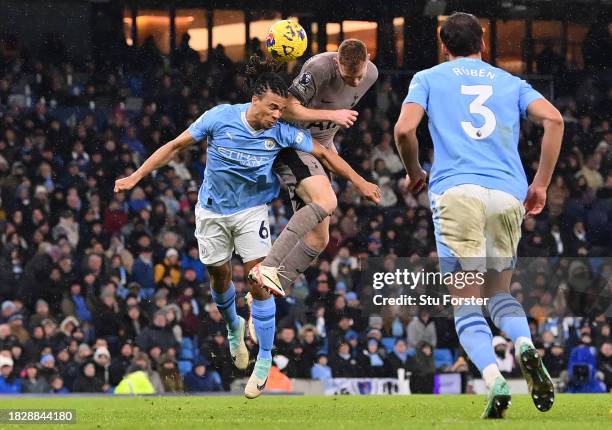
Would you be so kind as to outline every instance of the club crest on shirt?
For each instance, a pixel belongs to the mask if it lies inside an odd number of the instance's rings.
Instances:
[[[275,148],[276,144],[276,142],[272,139],[266,139],[264,143],[264,145],[267,150],[271,150]]]

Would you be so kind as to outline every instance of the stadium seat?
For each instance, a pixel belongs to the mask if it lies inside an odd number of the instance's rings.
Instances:
[[[435,348],[434,351],[434,360],[436,369],[442,368],[448,366],[452,366],[453,362],[453,355],[450,349],[444,348]]]
[[[181,375],[183,375],[183,376],[191,371],[193,367],[193,365],[192,361],[188,360],[179,360],[178,363],[178,368]]]
[[[180,354],[180,359],[185,360],[194,360],[195,358],[195,354],[193,350],[189,349],[183,349]]]
[[[182,350],[188,350],[193,351],[194,349],[194,343],[192,339],[188,337],[183,337],[181,347],[182,345]]]
[[[384,347],[387,352],[392,352],[395,344],[396,338],[392,337],[386,337],[381,339],[382,346]]]

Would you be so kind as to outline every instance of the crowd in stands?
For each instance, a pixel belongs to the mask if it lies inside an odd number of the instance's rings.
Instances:
[[[133,172],[156,148],[179,134],[204,111],[217,104],[245,102],[241,65],[231,62],[220,45],[204,63],[185,39],[168,58],[162,56],[151,38],[139,48],[129,47],[119,61],[73,60],[60,47],[44,57],[8,37],[0,45],[0,393],[112,392],[127,375],[139,375],[152,392],[228,390],[232,381],[244,375],[233,368],[228,349],[225,324],[211,299],[205,267],[200,263],[194,235],[194,210],[206,160],[206,143],[195,145],[127,193],[113,194],[114,181]],[[339,206],[331,219],[330,244],[284,299],[278,299],[275,362],[281,372],[292,378],[395,377],[399,369],[410,371],[412,392],[432,392],[435,373],[460,372],[467,377],[477,374],[460,349],[451,317],[442,317],[430,307],[372,307],[370,285],[359,261],[378,260],[391,271],[403,257],[415,263],[435,255],[435,242],[426,192],[416,195],[404,192],[405,173],[396,151],[392,131],[410,77],[402,74],[402,82],[384,75],[357,108],[361,112],[355,126],[336,135],[337,151],[368,180],[378,183],[384,193],[380,207],[364,202],[349,182],[335,180]],[[518,254],[547,269],[535,273],[519,269],[511,287],[529,315],[534,337],[550,372],[569,391],[612,390],[612,343],[609,308],[612,295],[612,205],[612,89],[609,81],[586,74],[579,88],[554,100],[566,122],[563,150],[548,195],[546,212],[525,220]],[[521,130],[520,153],[529,179],[537,167],[541,129],[526,122]],[[511,345],[501,332],[492,340],[503,373],[519,376]],[[285,193],[269,205],[272,236],[278,235],[292,214]],[[243,266],[237,258],[232,266],[239,314],[248,316]],[[434,152],[425,126],[419,132],[423,167],[430,169]]]

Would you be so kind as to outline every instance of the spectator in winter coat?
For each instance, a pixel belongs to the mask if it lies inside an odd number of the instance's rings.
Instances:
[[[69,393],[69,391],[64,385],[64,381],[63,379],[60,375],[56,374],[51,377],[49,382],[51,389],[50,393],[57,394],[64,394]]]
[[[361,372],[356,360],[352,357],[350,346],[345,340],[341,340],[338,346],[334,357],[330,364],[332,371],[333,377],[338,378],[347,378],[360,376]]]
[[[176,361],[166,354],[163,354],[160,359],[159,374],[166,392],[184,392],[184,387],[183,378],[178,369],[176,363]]]
[[[49,392],[50,388],[45,378],[39,375],[39,366],[35,363],[31,363],[25,366],[24,373],[24,378],[22,386],[22,393],[45,393]]]
[[[94,315],[94,324],[96,331],[96,336],[101,337],[111,337],[116,338],[121,334],[122,326],[122,319],[119,310],[119,305],[113,292],[109,291],[103,291],[100,297],[100,302],[96,307]]]
[[[221,382],[221,378],[217,372],[208,368],[208,362],[204,359],[200,358],[195,362],[192,370],[186,374],[184,379],[185,387],[185,391],[190,392],[211,392],[222,391],[223,388]]]
[[[136,343],[143,350],[148,351],[152,345],[159,345],[164,352],[170,348],[178,349],[179,345],[173,333],[171,328],[167,327],[167,319],[164,311],[161,310],[154,313],[153,324],[145,328],[137,338]]]
[[[414,365],[412,369],[412,374],[410,378],[410,389],[412,393],[416,393],[429,394],[433,393],[434,386],[435,366],[433,355],[433,347],[426,342],[422,342],[418,345],[416,354],[414,358]]]
[[[103,382],[102,390],[105,392],[110,389],[110,369],[111,357],[108,348],[104,347],[99,347],[95,350],[94,354],[95,376]]]
[[[410,371],[413,364],[411,358],[408,354],[407,342],[403,339],[396,339],[395,344],[392,351],[388,354],[386,358],[387,374],[390,377],[397,377],[399,369],[403,369],[406,371]]]
[[[157,285],[163,285],[171,288],[175,288],[178,286],[181,279],[181,268],[179,260],[179,254],[177,250],[173,248],[169,248],[166,252],[165,258],[163,262],[155,265],[154,272],[154,280]]]
[[[437,340],[435,325],[434,320],[430,318],[430,314],[428,310],[420,307],[418,316],[413,318],[411,322],[408,324],[407,331],[408,348],[416,348],[419,343],[426,342],[434,347],[436,346]]]
[[[142,297],[148,298],[154,295],[156,287],[156,283],[154,277],[154,269],[152,257],[152,250],[149,248],[143,248],[140,252],[138,257],[135,262],[132,271],[133,278],[141,287],[141,291]]]
[[[73,282],[70,286],[68,293],[64,297],[61,304],[62,313],[66,316],[74,316],[82,323],[93,323],[93,316],[92,312],[94,308],[90,298],[84,295],[82,291],[82,286],[80,282]]]
[[[380,349],[378,341],[371,337],[367,342],[366,349],[362,351],[361,355],[358,358],[359,366],[363,375],[370,377],[384,377],[387,371],[384,359]]]
[[[318,380],[325,381],[332,378],[332,369],[328,365],[328,356],[324,351],[320,351],[317,355],[317,361],[312,367],[311,372],[311,376],[313,380]]]
[[[14,374],[13,369],[14,364],[12,359],[4,356],[0,356],[0,394],[19,394],[22,390],[22,380],[18,376]]]
[[[74,384],[73,391],[83,393],[102,393],[104,384],[102,380],[97,377],[96,374],[95,364],[92,362],[87,362],[82,366],[81,371]]]
[[[120,348],[119,355],[111,360],[111,363],[109,369],[109,382],[110,386],[117,386],[125,375],[132,361],[133,355],[133,342],[129,340],[122,343]]]
[[[197,282],[202,283],[206,281],[206,273],[205,266],[201,262],[199,258],[199,251],[198,247],[197,242],[193,242],[189,244],[186,252],[181,259],[180,264],[181,269],[184,271],[188,269],[193,269],[196,273],[196,278]]]

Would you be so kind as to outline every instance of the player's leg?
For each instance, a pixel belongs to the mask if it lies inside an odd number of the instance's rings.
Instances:
[[[322,222],[318,224],[310,231],[306,233],[280,262],[277,267],[278,271],[278,279],[284,291],[290,287],[300,274],[304,272],[326,247],[329,240],[329,224],[330,218],[326,217]]]
[[[443,273],[453,273],[456,280],[463,275],[461,271],[484,271],[486,267],[484,255],[486,251],[484,230],[486,209],[478,188],[468,185],[462,185],[448,189],[442,196],[430,195],[437,248],[440,261],[440,268]],[[507,383],[500,373],[492,344],[492,333],[483,313],[482,306],[466,303],[454,308],[455,327],[460,343],[468,356],[480,372],[489,390],[486,407],[483,418],[501,418],[510,403],[510,393]],[[449,284],[449,291],[455,298],[480,298],[482,285],[475,278],[474,282],[461,288]]]
[[[231,277],[231,265],[230,261],[234,247],[231,230],[226,226],[227,218],[218,215],[198,207],[196,211],[196,225],[195,236],[198,242],[200,254],[200,259],[207,268],[210,278],[211,294],[227,326],[230,354],[237,368],[245,370],[248,365],[248,350],[244,341],[246,330],[246,321],[237,314],[235,302],[236,292]]]
[[[487,306],[493,323],[512,340],[515,346],[515,355],[523,374],[526,379],[534,404],[539,411],[548,411],[554,403],[554,385],[543,363],[539,353],[533,344],[527,319],[523,306],[508,292],[516,259],[516,251],[520,237],[521,225],[524,212],[523,205],[514,197],[501,191],[489,190],[489,196],[487,222],[485,232],[487,239],[488,270],[485,280],[485,295],[489,298]]]
[[[272,363],[272,356],[271,352],[274,344],[276,307],[274,297],[261,286],[248,282],[251,290],[252,299],[251,308],[251,317],[256,340],[259,345],[259,350],[253,371],[245,388],[245,396],[249,398],[256,398],[263,392]],[[269,234],[268,210],[266,204],[240,213],[232,221],[232,228],[234,232],[234,240],[236,251],[245,262],[245,272],[249,271],[263,259],[270,250],[271,246],[271,240]]]
[[[324,168],[317,159],[310,154],[292,150],[283,151],[275,169],[289,189],[293,202],[297,198],[302,202],[301,206],[294,203],[294,214],[285,228],[275,242],[269,254],[260,266],[256,266],[250,274],[252,281],[262,285],[276,295],[284,296],[284,287],[291,284],[295,279],[316,257],[327,244],[328,237],[327,226],[319,228],[311,236],[310,245],[303,240],[306,234],[323,222],[336,208],[337,200]]]

